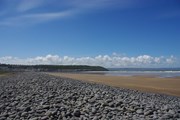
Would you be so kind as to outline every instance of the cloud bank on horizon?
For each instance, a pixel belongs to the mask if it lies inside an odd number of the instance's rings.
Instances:
[[[132,57],[122,56],[115,53],[111,54],[113,55],[100,55],[93,57],[76,57],[78,58],[66,56],[61,57],[57,55],[51,55],[51,54],[44,56],[37,56],[39,57],[20,59],[22,58],[14,57],[10,56],[0,57],[0,63],[3,64],[16,64],[35,65],[39,64],[58,65],[89,65],[102,66],[110,68],[125,67],[172,67],[176,66],[176,68],[178,63],[179,65],[177,58],[173,56],[165,57],[162,56],[158,57],[153,57],[149,55],[142,55],[134,57]]]

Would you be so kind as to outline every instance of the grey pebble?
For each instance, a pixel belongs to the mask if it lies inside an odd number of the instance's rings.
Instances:
[[[43,116],[45,117],[41,117],[41,120],[47,120],[48,118],[48,116]]]
[[[77,117],[80,117],[81,113],[79,109],[74,109],[73,115]]]
[[[135,112],[138,114],[142,114],[143,112],[143,110],[141,109],[139,109]]]
[[[92,108],[92,113],[95,114],[97,110],[95,109],[97,108]]]
[[[109,119],[116,120],[131,119],[135,120],[154,119],[169,119],[176,120],[180,119],[180,98],[178,97],[152,93],[145,93],[134,90],[132,90],[121,88],[116,88],[104,85],[103,85],[64,78],[51,76],[44,73],[26,72],[16,73],[12,76],[4,77],[0,77],[0,120],[9,120],[13,119],[18,120],[24,119],[35,120],[111,120]]]

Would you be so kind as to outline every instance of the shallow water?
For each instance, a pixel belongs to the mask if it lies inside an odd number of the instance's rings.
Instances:
[[[84,73],[96,74],[100,74],[110,76],[155,76],[164,78],[171,77],[180,77],[180,71],[88,71],[90,72],[86,72]]]

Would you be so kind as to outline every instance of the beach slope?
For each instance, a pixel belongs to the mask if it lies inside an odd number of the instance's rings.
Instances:
[[[83,74],[57,73],[47,73],[52,75],[59,76],[69,78],[86,81],[89,82],[93,82],[107,85],[117,87],[125,88],[129,89],[138,90],[145,92],[160,93],[166,94],[169,95],[180,96],[180,77],[168,78],[160,78],[153,76],[109,76],[93,74]]]

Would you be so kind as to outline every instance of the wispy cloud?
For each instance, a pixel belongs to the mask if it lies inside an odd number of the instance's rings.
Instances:
[[[165,12],[161,14],[156,18],[160,19],[168,19],[180,17],[180,10],[175,10],[177,11],[173,11]]]
[[[10,8],[7,13],[2,15],[1,16],[0,25],[3,26],[12,26],[27,25],[31,23],[35,24],[55,19],[60,19],[69,16],[71,16],[86,12],[87,11],[92,11],[96,9],[101,9],[105,7],[113,7],[117,6],[119,8],[126,8],[131,7],[136,5],[138,4],[133,1],[135,0],[125,0],[127,1],[121,0],[73,0],[60,0],[62,1],[56,0],[50,0],[52,1],[44,0],[19,0],[15,2],[12,2],[8,0],[7,5],[7,6],[3,8]],[[64,9],[59,9],[59,8],[63,8]]]
[[[47,64],[66,65],[98,65],[106,67],[173,67],[179,65],[180,65],[178,61],[174,56],[166,57],[161,56],[157,57],[155,57],[148,55],[142,55],[133,57],[123,56],[118,56],[117,54],[109,55],[100,55],[93,57],[82,57],[74,58],[76,57],[63,56],[61,57],[57,55],[52,55],[50,54],[46,56],[38,56],[38,57],[22,59],[20,58],[9,56],[4,57],[0,57],[0,63],[15,64],[30,64],[28,65],[37,64]]]
[[[72,2],[67,1],[67,5],[68,4],[74,7],[81,8],[91,8],[89,9],[93,8],[91,9],[98,8],[111,7],[115,8],[113,7],[123,8],[136,7],[134,6],[138,7],[136,6],[141,3],[142,0],[135,0],[137,1],[131,0],[69,0]]]
[[[0,11],[0,16],[2,16],[6,14],[6,12],[4,11]]]
[[[15,26],[28,25],[40,23],[48,21],[53,20],[64,18],[72,15],[72,13],[73,15],[75,11],[71,11],[70,10],[66,11],[59,12],[45,13],[26,14],[15,17],[8,18],[4,20],[0,21],[0,25],[11,26]]]
[[[20,12],[24,12],[30,10],[41,6],[42,4],[43,6],[43,0],[21,0],[19,4],[16,9]]]
[[[36,24],[55,19],[59,19],[67,17],[67,16],[80,15],[86,14],[86,12],[92,11],[92,12],[100,10],[106,8],[115,9],[113,8],[123,9],[121,10],[132,8],[136,8],[148,6],[148,3],[152,5],[151,1],[137,0],[19,0],[15,1],[7,0],[3,0],[1,1],[6,1],[6,6],[1,10],[5,12],[0,12],[0,25],[3,26],[14,26],[29,25],[26,23]],[[178,17],[180,16],[179,11],[171,11],[173,12],[166,11],[166,12],[158,14],[158,17],[154,16],[154,17],[159,19],[170,18]]]

